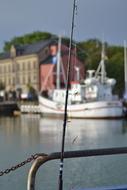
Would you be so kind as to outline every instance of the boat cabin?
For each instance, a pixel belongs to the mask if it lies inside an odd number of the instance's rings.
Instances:
[[[71,89],[69,90],[68,99],[68,104],[73,104],[73,103],[75,104],[83,101],[82,100],[81,85],[80,86],[79,82],[71,82]],[[66,89],[54,89],[53,94],[53,101],[63,103],[63,104],[65,103],[66,93]]]

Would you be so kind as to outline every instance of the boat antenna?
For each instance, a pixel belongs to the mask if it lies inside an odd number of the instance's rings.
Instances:
[[[67,112],[68,96],[69,86],[70,76],[70,72],[71,66],[70,68],[71,62],[71,58],[72,42],[73,35],[74,25],[75,12],[77,9],[76,0],[74,0],[73,3],[72,21],[71,26],[70,40],[69,47],[68,63],[67,66],[67,77],[66,90],[65,105],[64,112],[63,127],[62,137],[61,150],[60,164],[59,175],[59,190],[63,190],[63,168],[64,158],[64,154],[65,138],[66,129],[67,119]]]

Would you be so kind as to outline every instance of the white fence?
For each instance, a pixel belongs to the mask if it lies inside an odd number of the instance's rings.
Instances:
[[[21,105],[20,107],[21,113],[40,113],[40,109],[39,105]]]

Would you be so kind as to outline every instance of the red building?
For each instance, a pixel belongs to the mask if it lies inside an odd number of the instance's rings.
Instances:
[[[58,45],[57,43],[51,43],[49,47],[49,54],[46,59],[41,62],[40,67],[40,87],[41,91],[53,89],[56,85],[57,75],[57,71]],[[76,55],[76,54],[75,50],[72,50],[71,55],[71,63],[70,78],[70,82],[80,80],[80,81],[84,79],[84,64],[80,61]],[[63,87],[65,86],[67,75],[68,56],[69,52],[69,48],[63,44],[61,45],[60,68],[60,86]]]

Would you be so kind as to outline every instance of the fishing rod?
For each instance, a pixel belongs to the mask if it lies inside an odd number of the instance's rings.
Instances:
[[[60,162],[59,177],[59,190],[63,190],[63,170],[64,154],[65,138],[66,129],[67,121],[67,112],[68,96],[69,86],[70,78],[71,62],[71,58],[72,42],[73,34],[74,24],[75,12],[77,8],[76,1],[77,0],[74,0],[73,3],[72,19],[71,28],[70,40],[69,47],[68,63],[67,68],[67,78],[66,91],[65,104],[64,113],[63,128],[62,137],[61,152]]]

